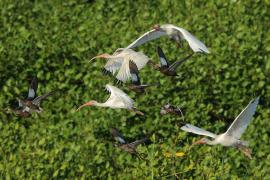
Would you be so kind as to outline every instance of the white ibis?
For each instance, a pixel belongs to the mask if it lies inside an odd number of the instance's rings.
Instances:
[[[129,62],[131,61],[135,63],[138,68],[138,70],[142,69],[147,63],[149,61],[149,57],[148,57],[144,54],[141,52],[137,52],[131,49],[126,49],[120,48],[116,50],[113,55],[105,54],[103,54],[96,56],[90,60],[90,61],[97,58],[104,58],[108,60],[104,67],[105,70],[110,72],[114,75],[118,71],[117,75],[116,76],[117,79],[123,82],[126,82],[131,76],[129,66]]]
[[[46,99],[49,96],[53,94],[53,92],[47,93],[43,95],[39,96],[37,96],[38,81],[36,77],[34,77],[31,82],[31,84],[28,91],[28,97],[25,99],[16,98],[19,104],[19,108],[13,112],[20,116],[26,117],[30,115],[30,113],[34,112],[41,113],[43,110],[40,105],[42,100]]]
[[[110,132],[114,137],[116,140],[120,142],[120,144],[116,146],[125,151],[129,153],[139,155],[136,150],[137,146],[145,142],[150,138],[147,137],[143,138],[130,143],[126,143],[126,142],[123,137],[116,128],[110,128]]]
[[[155,69],[159,71],[165,75],[170,76],[177,76],[176,69],[176,68],[184,62],[188,60],[192,55],[192,54],[184,58],[174,62],[175,63],[169,64],[169,63],[164,53],[160,47],[157,47],[157,52],[160,60],[160,64],[153,64],[153,62],[152,61],[148,61],[154,66]]]
[[[223,146],[229,146],[234,147],[238,149],[244,153],[245,155],[251,159],[251,150],[247,147],[248,143],[249,142],[240,140],[241,135],[243,134],[248,125],[252,118],[255,113],[257,105],[259,101],[259,97],[257,97],[257,98],[251,101],[250,102],[240,114],[239,114],[231,125],[225,133],[217,135],[208,131],[202,129],[197,127],[190,124],[187,124],[181,127],[182,130],[193,133],[206,136],[213,138],[213,140],[210,140],[206,138],[203,138],[192,144],[202,144],[215,145],[219,144]]]
[[[158,38],[165,35],[169,36],[172,39],[178,42],[179,43],[181,43],[181,41],[186,40],[188,43],[190,47],[194,52],[209,53],[211,53],[210,52],[206,46],[205,45],[205,44],[200,41],[190,33],[186,30],[180,27],[170,24],[165,24],[161,25],[154,25],[152,30],[151,30],[147,32],[130,44],[127,48],[134,48],[147,42]]]
[[[114,86],[107,84],[106,87],[107,90],[111,93],[110,96],[106,102],[102,103],[100,103],[94,100],[92,100],[80,106],[77,110],[77,111],[84,107],[89,106],[96,106],[103,107],[118,108],[127,109],[131,111],[133,111],[137,114],[141,115],[145,115],[143,113],[137,110],[134,106],[134,102],[128,95],[118,88]]]

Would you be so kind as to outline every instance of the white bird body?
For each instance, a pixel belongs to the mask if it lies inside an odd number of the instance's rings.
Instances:
[[[116,76],[117,79],[123,82],[125,82],[132,77],[131,76],[131,75],[129,67],[129,61],[133,61],[136,65],[138,68],[138,70],[142,69],[147,63],[147,62],[151,59],[141,52],[137,52],[131,49],[118,48],[113,54],[114,55],[105,54],[99,55],[91,59],[92,60],[96,58],[105,58],[109,61],[105,64],[104,68],[108,71],[115,75],[117,71],[118,72]]]
[[[166,35],[175,40],[178,42],[185,40],[187,41],[191,49],[195,52],[199,52],[210,53],[210,52],[206,46],[205,45],[205,44],[200,41],[194,36],[186,30],[184,29],[171,24],[164,24],[160,26],[158,25],[154,26],[154,29],[151,30],[147,32],[130,44],[127,48],[134,48],[147,42],[161,37],[162,36]]]
[[[223,146],[230,146],[235,147],[243,151],[247,156],[251,157],[249,153],[251,152],[245,147],[249,144],[245,141],[240,140],[241,135],[243,134],[248,125],[252,118],[255,113],[259,100],[259,97],[255,98],[257,99],[252,100],[236,118],[234,121],[225,133],[217,135],[210,132],[197,127],[190,124],[187,124],[181,127],[182,130],[196,134],[207,136],[213,138],[213,140],[211,140],[204,138],[196,142],[195,144],[205,144],[214,145],[219,144]]]
[[[114,86],[108,84],[107,83],[106,88],[111,94],[107,101],[103,103],[100,103],[96,101],[90,101],[80,106],[77,110],[81,109],[82,107],[89,106],[90,106],[109,107],[115,109],[119,108],[122,109],[126,109],[134,111],[139,114],[143,114],[134,107],[134,101],[124,92],[118,88]]]

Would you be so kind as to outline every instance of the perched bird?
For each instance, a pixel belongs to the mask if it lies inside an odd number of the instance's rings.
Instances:
[[[152,84],[141,84],[140,79],[138,73],[139,75],[139,71],[136,65],[133,61],[129,61],[130,70],[131,78],[132,83],[128,86],[129,89],[137,93],[143,93],[145,92],[145,88],[152,86],[158,86],[159,84],[160,83]]]
[[[251,150],[247,147],[248,143],[249,142],[240,140],[241,135],[243,134],[248,125],[252,118],[255,113],[257,105],[259,101],[259,97],[257,97],[257,98],[251,101],[250,102],[240,114],[239,114],[231,125],[225,133],[217,135],[210,132],[194,126],[190,124],[187,124],[181,127],[182,130],[193,133],[206,136],[213,138],[213,140],[210,140],[206,138],[203,138],[193,144],[193,145],[198,144],[204,144],[215,145],[219,144],[223,146],[231,146],[236,148],[243,152],[245,155],[251,159]]]
[[[34,77],[31,82],[31,84],[28,91],[28,95],[26,99],[24,99],[16,98],[18,102],[19,106],[17,109],[12,110],[16,115],[24,117],[28,117],[33,112],[41,113],[43,110],[40,105],[42,100],[46,99],[48,96],[52,95],[54,91],[40,96],[37,96],[38,81],[36,77]]]
[[[136,114],[143,115],[145,114],[141,112],[134,107],[134,102],[128,95],[118,88],[114,86],[107,84],[106,86],[106,90],[110,92],[111,94],[107,101],[103,103],[100,103],[96,101],[92,100],[80,106],[77,110],[77,111],[86,106],[98,106],[103,107],[118,108],[127,109],[131,111],[134,111]]]
[[[171,105],[171,104],[168,103],[162,107],[161,108],[160,114],[164,115],[169,113],[175,115],[184,117],[183,116],[183,114],[180,108],[176,106]]]
[[[142,69],[147,63],[149,61],[149,57],[148,57],[144,54],[141,52],[137,52],[131,49],[126,49],[120,48],[115,51],[113,55],[105,54],[103,54],[93,57],[90,61],[97,58],[104,58],[108,60],[104,67],[103,72],[108,73],[110,72],[111,74],[115,75],[117,71],[117,73],[116,77],[119,81],[126,82],[131,76],[129,65],[129,62],[132,61],[135,63],[138,68],[138,70]]]
[[[177,76],[176,69],[179,65],[188,60],[192,55],[192,54],[188,56],[183,59],[176,61],[170,65],[165,55],[160,47],[157,47],[157,52],[160,60],[160,64],[155,64],[151,61],[149,61],[150,65],[151,63],[155,69],[168,76]]]
[[[110,132],[119,143],[120,141],[120,144],[116,145],[116,146],[125,151],[129,153],[139,155],[136,150],[137,146],[147,141],[148,139],[148,137],[142,138],[144,139],[137,140],[131,143],[126,143],[126,142],[123,137],[116,128],[112,128],[111,127]]]
[[[186,30],[184,29],[171,24],[164,24],[162,25],[154,25],[152,29],[144,34],[129,45],[127,48],[134,48],[143,44],[147,42],[158,38],[165,35],[169,36],[170,38],[174,40],[178,43],[181,44],[182,41],[185,40],[187,41],[191,49],[195,52],[206,53],[210,53],[210,52],[205,45],[190,33]]]

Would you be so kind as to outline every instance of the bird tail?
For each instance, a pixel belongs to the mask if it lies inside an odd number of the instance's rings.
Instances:
[[[239,145],[237,146],[240,151],[244,153],[244,155],[248,157],[250,159],[252,159],[251,153],[252,155],[252,150],[249,148],[243,145]]]

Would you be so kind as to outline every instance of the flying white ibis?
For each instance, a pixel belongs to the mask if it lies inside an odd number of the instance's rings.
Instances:
[[[147,63],[149,61],[149,57],[148,57],[144,54],[141,52],[137,52],[131,49],[127,49],[119,48],[112,54],[114,55],[104,54],[103,54],[93,57],[90,61],[97,58],[104,58],[108,60],[104,67],[105,70],[110,72],[114,75],[118,71],[117,75],[116,76],[117,79],[123,82],[126,82],[130,77],[131,79],[131,75],[129,67],[129,62],[131,61],[135,63],[138,68],[138,70],[142,69]]]
[[[145,114],[137,110],[134,106],[134,102],[128,95],[118,88],[114,86],[107,84],[106,87],[107,90],[111,93],[110,96],[106,102],[102,103],[100,103],[94,100],[92,100],[80,106],[77,110],[77,111],[84,107],[89,106],[98,106],[103,107],[118,108],[127,109],[136,113],[140,115],[144,115]]]
[[[53,92],[47,93],[43,95],[39,96],[37,96],[38,81],[36,77],[34,77],[31,82],[31,84],[28,91],[28,97],[25,99],[24,99],[17,98],[19,105],[18,109],[14,110],[15,114],[16,114],[19,116],[25,117],[30,116],[30,113],[34,112],[41,113],[43,110],[40,105],[42,100],[46,99],[49,96],[53,94]]]
[[[187,124],[181,127],[182,130],[193,133],[206,136],[213,138],[213,140],[210,140],[206,138],[203,138],[193,144],[193,145],[198,144],[202,144],[215,145],[219,144],[223,146],[231,146],[236,148],[243,152],[245,155],[251,159],[251,150],[247,147],[248,143],[249,142],[240,140],[241,135],[243,134],[248,125],[252,118],[255,113],[256,108],[259,101],[259,97],[257,97],[257,98],[251,101],[240,114],[239,114],[231,125],[225,133],[217,135],[208,131],[202,129],[197,127],[190,124]]]
[[[205,44],[200,41],[190,33],[186,30],[180,27],[170,24],[164,24],[162,25],[154,25],[152,29],[144,34],[129,45],[127,48],[134,48],[147,42],[158,38],[162,36],[166,35],[180,44],[182,42],[180,41],[186,40],[188,43],[190,47],[194,52],[209,53],[211,52],[208,49],[205,45]]]

